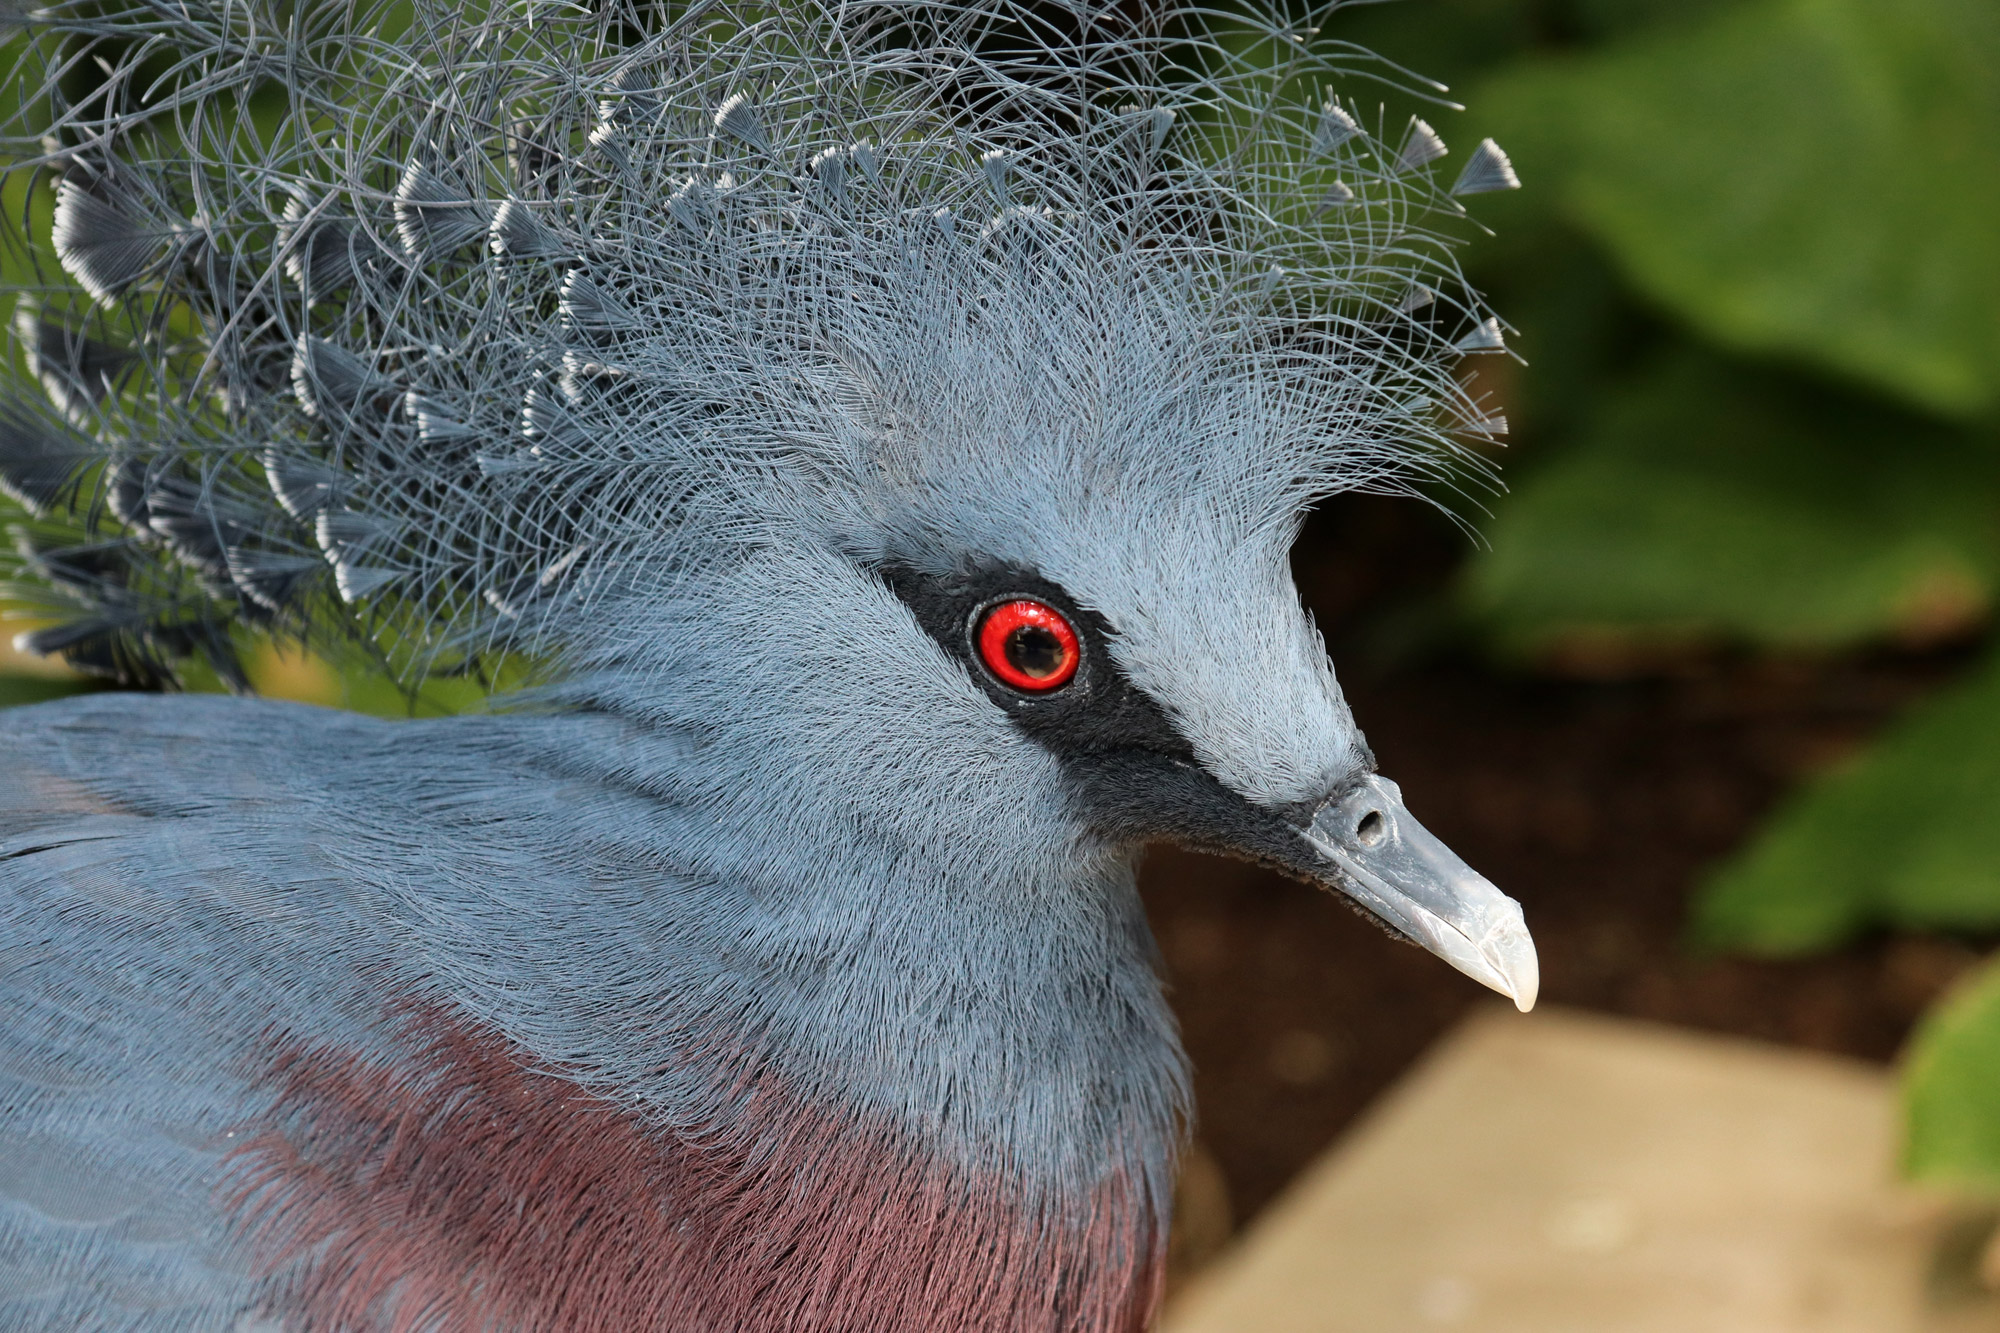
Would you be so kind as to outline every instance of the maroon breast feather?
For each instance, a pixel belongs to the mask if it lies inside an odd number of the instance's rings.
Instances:
[[[653,1129],[637,1114],[533,1064],[507,1041],[434,1009],[412,1015],[408,1060],[389,1066],[336,1050],[287,1045],[268,1066],[277,1093],[272,1113],[232,1157],[227,1202],[271,1284],[270,1308],[299,1333],[483,1333],[492,1330],[582,1333],[1141,1333],[1159,1301],[1164,1234],[1157,1205],[1121,1171],[1067,1206],[1025,1208],[1018,1184],[953,1168],[885,1126],[800,1105],[768,1078],[749,1088],[728,1133],[684,1134]]]

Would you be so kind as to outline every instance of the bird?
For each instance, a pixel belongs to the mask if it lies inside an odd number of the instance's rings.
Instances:
[[[1490,139],[1447,186],[1442,136],[1341,92],[1407,76],[1284,10],[1058,0],[296,0],[59,0],[16,16],[6,134],[12,351],[0,393],[0,477],[20,512],[8,576],[37,619],[18,645],[124,685],[0,713],[0,1330],[1137,1333],[1155,1318],[1190,1082],[1134,876],[1141,850],[1161,840],[1257,862],[1324,890],[1528,1009],[1539,973],[1520,907],[1420,825],[1365,743],[1287,565],[1304,515],[1341,491],[1448,500],[1485,479],[1482,444],[1504,428],[1467,359],[1505,353],[1507,329],[1459,271],[1471,196],[1519,183]],[[250,665],[263,644],[320,654],[399,681],[468,680],[487,701],[453,716],[378,717],[258,696]]]

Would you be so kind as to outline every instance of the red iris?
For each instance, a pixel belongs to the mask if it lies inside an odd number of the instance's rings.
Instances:
[[[1072,680],[1081,658],[1078,634],[1063,615],[1043,602],[1023,598],[1000,603],[987,610],[977,629],[976,642],[981,661],[1001,682],[1023,692],[1042,693],[1057,689]]]

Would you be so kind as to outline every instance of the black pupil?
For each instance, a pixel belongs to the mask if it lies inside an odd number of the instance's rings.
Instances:
[[[1005,656],[1010,665],[1024,674],[1039,679],[1052,675],[1063,665],[1064,651],[1062,641],[1047,627],[1029,624],[1020,626],[1008,634],[1004,646]]]

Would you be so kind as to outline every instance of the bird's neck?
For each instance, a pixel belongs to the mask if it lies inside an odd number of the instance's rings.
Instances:
[[[491,722],[515,739],[474,738],[478,764],[454,762],[445,736],[471,735],[471,724],[440,724],[437,791],[398,819],[433,818],[425,846],[540,868],[533,891],[480,896],[494,877],[486,861],[454,873],[459,901],[412,903],[434,919],[422,967],[448,975],[449,1003],[430,1002],[379,1050],[299,1049],[273,1062],[274,1114],[242,1161],[246,1206],[302,1291],[328,1273],[341,1311],[428,1292],[466,1328],[964,1331],[974,1333],[1116,1333],[1143,1328],[1156,1297],[1185,1080],[1128,864],[1073,845],[1023,871],[992,858],[925,857],[913,839],[834,817],[814,825],[731,804],[673,744],[600,720]]]

